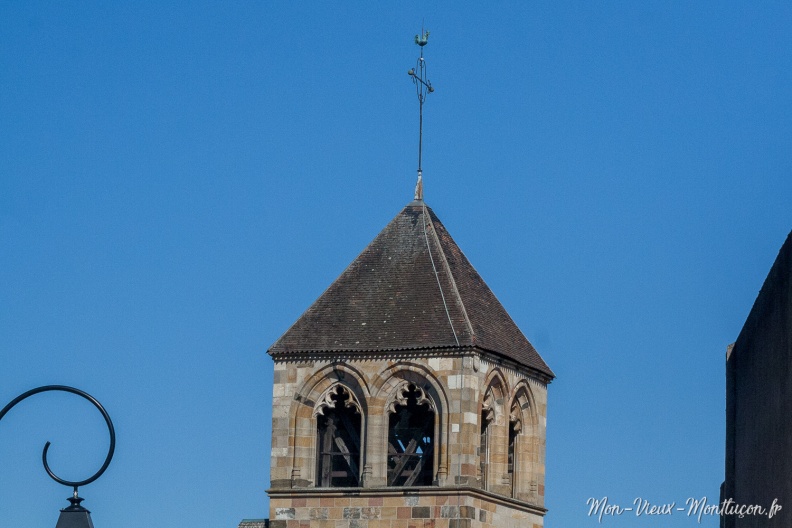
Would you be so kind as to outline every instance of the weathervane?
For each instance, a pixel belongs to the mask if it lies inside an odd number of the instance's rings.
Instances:
[[[424,102],[427,94],[435,91],[426,77],[426,64],[423,55],[423,47],[427,44],[429,32],[422,29],[422,34],[415,36],[415,42],[420,48],[420,56],[417,62],[415,69],[410,69],[408,73],[412,78],[414,84],[415,84],[419,102],[419,135],[418,158],[418,175],[414,199],[417,200],[423,200],[422,174],[422,111]]]

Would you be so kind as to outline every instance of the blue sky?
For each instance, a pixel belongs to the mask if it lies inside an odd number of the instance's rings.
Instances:
[[[624,505],[639,496],[661,504],[705,495],[715,502],[723,475],[725,346],[734,341],[792,222],[792,97],[792,6],[782,2],[512,2],[460,6],[449,2],[290,2],[94,3],[4,2],[0,15],[0,404],[39,384],[70,384],[95,395],[117,424],[118,451],[105,476],[81,491],[97,528],[171,524],[230,528],[246,517],[266,517],[272,366],[266,350],[412,197],[417,155],[417,100],[408,73],[418,55],[412,39],[423,23],[432,32],[426,51],[429,77],[436,89],[425,104],[424,198],[558,377],[549,387],[546,526],[594,527],[585,500],[605,496]],[[48,479],[40,465],[40,449],[50,439],[52,468],[65,479],[83,479],[100,467],[108,441],[100,415],[71,395],[43,394],[22,403],[0,423],[0,495],[6,498],[0,526],[52,526],[70,491]],[[652,519],[628,517],[604,520],[603,526],[693,526],[697,521],[680,516]]]

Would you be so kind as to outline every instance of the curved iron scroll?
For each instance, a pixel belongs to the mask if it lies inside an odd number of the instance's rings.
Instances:
[[[38,393],[50,391],[61,391],[75,394],[84,398],[91,402],[101,413],[104,418],[109,430],[110,436],[110,444],[108,453],[102,466],[94,475],[87,479],[80,481],[69,481],[61,478],[54,474],[50,468],[47,459],[47,453],[51,444],[48,440],[44,447],[42,455],[42,461],[47,474],[55,481],[66,486],[74,487],[75,495],[78,487],[92,483],[102,475],[110,464],[114,453],[115,445],[115,433],[113,424],[108,414],[104,408],[95,398],[83,391],[72,387],[59,385],[49,385],[36,388],[28,391],[22,394],[13,400],[0,411],[0,421],[5,416],[10,409],[23,400]]]

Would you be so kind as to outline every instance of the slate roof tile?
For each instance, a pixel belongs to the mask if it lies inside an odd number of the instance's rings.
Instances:
[[[407,205],[380,233],[330,286],[268,350],[271,355],[299,352],[359,352],[437,348],[461,348],[473,346],[497,354],[534,369],[551,378],[555,376],[464,255],[432,210],[420,200]]]

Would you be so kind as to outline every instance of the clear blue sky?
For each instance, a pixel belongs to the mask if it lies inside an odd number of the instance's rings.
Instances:
[[[546,499],[548,527],[595,527],[584,502],[593,495],[624,503],[641,496],[659,504],[707,495],[714,502],[724,474],[724,348],[735,339],[792,222],[792,32],[792,6],[787,2],[532,2],[459,4],[411,2],[125,2],[65,3],[9,1],[0,9],[0,405],[39,384],[68,384],[86,390],[104,403],[118,427],[117,455],[104,477],[81,491],[97,528],[177,525],[231,528],[243,518],[267,516],[272,364],[265,351],[411,198],[416,168],[417,100],[407,72],[418,55],[412,40],[423,22],[432,33],[426,51],[433,92],[425,105],[425,199],[558,377],[549,387]],[[70,490],[51,481],[40,466],[40,449],[50,439],[52,468],[67,479],[83,479],[101,465],[107,440],[100,416],[74,396],[49,394],[29,399],[0,422],[0,526],[53,526]],[[694,526],[695,520],[678,517],[608,520],[603,526]]]

